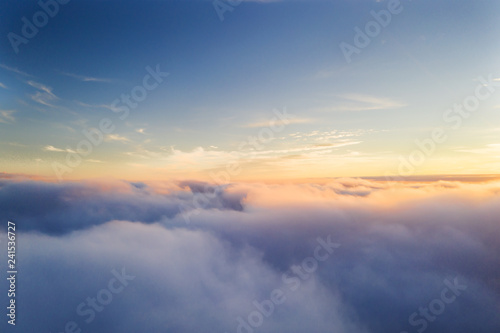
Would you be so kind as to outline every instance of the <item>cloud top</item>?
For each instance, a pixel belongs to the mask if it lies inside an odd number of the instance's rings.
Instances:
[[[283,291],[284,299],[258,327],[249,326],[254,332],[417,332],[425,326],[425,332],[493,332],[499,330],[500,288],[499,272],[500,230],[500,183],[464,183],[455,181],[390,183],[363,179],[338,179],[322,183],[284,184],[235,184],[219,186],[193,181],[174,183],[136,183],[117,181],[91,181],[62,184],[2,177],[0,183],[0,213],[3,220],[15,220],[19,229],[19,284],[22,288],[19,298],[20,330],[61,332],[68,321],[75,321],[83,331],[156,332],[250,332],[241,322],[250,323],[252,313],[277,290]],[[136,278],[88,323],[75,309],[89,297],[95,297],[122,268]],[[429,307],[454,282],[466,288],[439,314],[428,320],[418,309]],[[318,249],[319,240],[340,244],[324,261],[316,260],[317,267],[311,269],[315,255],[328,253]],[[189,224],[182,216],[191,211]]]

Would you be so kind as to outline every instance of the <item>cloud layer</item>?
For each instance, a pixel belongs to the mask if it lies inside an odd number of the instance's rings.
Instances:
[[[18,229],[18,330],[24,332],[64,332],[66,323],[75,322],[83,332],[333,332],[494,332],[500,329],[500,260],[498,256],[500,248],[500,183],[414,182],[388,184],[381,181],[354,179],[340,179],[320,184],[237,184],[218,186],[189,181],[180,183],[83,182],[59,184],[3,177],[0,181],[0,219],[16,221]],[[103,300],[114,274],[123,271],[134,278],[106,304],[91,310],[88,299]],[[454,282],[465,288],[436,316],[431,311],[428,319],[418,309],[440,305],[442,291]],[[277,289],[282,292],[281,302],[266,314],[265,306]],[[340,245],[331,254],[324,245],[330,241]],[[6,237],[2,232],[0,241],[5,245]],[[7,290],[6,282],[2,281],[0,288]],[[0,269],[6,270],[3,260]],[[408,320],[413,315],[413,326]]]

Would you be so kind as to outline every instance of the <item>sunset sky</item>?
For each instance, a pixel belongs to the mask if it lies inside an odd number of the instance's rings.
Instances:
[[[187,178],[209,180],[232,164],[236,168],[229,180],[269,180],[353,176],[456,174],[494,174],[500,168],[500,80],[499,43],[494,43],[500,33],[499,4],[491,1],[402,1],[388,24],[347,61],[340,46],[344,42],[355,47],[356,26],[365,31],[366,23],[375,20],[370,11],[388,10],[388,1],[245,1],[219,16],[211,1],[119,1],[73,1],[60,6],[58,13],[32,37],[14,47],[8,38],[2,38],[0,45],[0,168],[3,172],[29,174],[51,179],[57,178],[57,167],[62,179],[113,177],[132,180],[173,179]],[[12,32],[22,37],[23,15],[31,20],[40,7],[34,2],[9,1],[2,5],[0,34],[6,36]],[[110,119],[114,130],[104,135],[102,140],[74,167],[68,166],[67,159],[86,138],[82,131],[98,128],[102,118]],[[445,137],[422,163],[411,163],[410,156],[418,147],[414,140],[427,140],[435,128],[441,128]],[[285,110],[290,116],[280,131],[272,131],[273,139],[245,145],[249,138],[268,137],[270,120]],[[476,94],[477,88],[484,97],[468,117],[450,109]],[[116,99],[133,93],[142,98],[122,120],[124,102],[112,105]],[[141,88],[149,68],[163,73],[158,85],[154,79],[146,80],[152,90]],[[72,171],[61,172],[61,165]]]
[[[1,0],[0,5],[0,267],[0,333],[14,333],[282,333],[499,333],[500,325],[500,0]]]

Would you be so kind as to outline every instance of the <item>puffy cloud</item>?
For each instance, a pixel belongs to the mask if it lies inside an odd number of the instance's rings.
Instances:
[[[438,314],[425,319],[425,332],[496,332],[500,327],[498,313],[500,306],[500,241],[499,183],[425,182],[388,183],[363,179],[341,179],[312,184],[237,184],[218,186],[192,181],[177,183],[84,182],[55,184],[4,177],[0,186],[0,213],[3,220],[16,220],[18,228],[19,288],[18,329],[24,332],[39,331],[61,332],[68,321],[75,321],[84,332],[190,332],[197,331],[220,332],[291,332],[416,332],[424,327],[424,316],[419,311],[440,299],[443,291],[455,282],[467,288],[456,290],[458,296]],[[75,311],[80,304],[88,311],[87,298],[96,298],[119,270],[136,277],[94,316],[89,324]],[[239,323],[259,319],[254,301],[264,304],[278,288],[283,292],[284,302],[275,305],[270,316],[261,315],[262,325],[244,328]],[[324,261],[316,260],[317,267],[310,268],[321,241],[341,244]],[[409,317],[415,313],[419,324],[410,325]],[[183,214],[193,211],[187,224]],[[1,282],[0,288],[7,288],[6,282]]]
[[[242,210],[240,194],[232,194],[225,191],[219,191],[217,187],[213,187],[214,196],[208,196],[198,191],[187,191],[183,187],[173,184],[168,186],[168,193],[161,193],[143,183],[109,182],[52,183],[31,181],[15,182],[4,181],[0,186],[0,217],[4,220],[8,219],[21,222],[19,226],[20,230],[35,230],[51,234],[60,234],[101,224],[113,220],[124,220],[148,223],[158,221],[165,217],[170,218],[186,210],[193,209],[224,209]],[[182,186],[200,187],[198,183],[182,182]],[[158,189],[166,190],[159,185]]]

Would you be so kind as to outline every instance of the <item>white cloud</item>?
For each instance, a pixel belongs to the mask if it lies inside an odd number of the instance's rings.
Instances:
[[[315,122],[315,120],[311,118],[302,118],[295,117],[295,118],[286,119],[286,125],[294,124],[298,124],[309,123]],[[242,127],[251,128],[269,127],[274,123],[271,121],[262,121],[260,122],[250,123],[242,126]],[[284,122],[276,122],[275,127],[276,125],[280,126],[281,124],[285,124]]]
[[[15,121],[15,119],[13,116],[13,114],[17,111],[11,110],[0,110],[0,123],[11,123]]]
[[[367,95],[357,94],[346,94],[344,95],[338,96],[342,101],[332,106],[322,108],[316,111],[328,112],[349,111],[359,111],[378,110],[393,109],[400,108],[406,106],[406,104],[393,100],[389,98],[379,97]]]
[[[74,151],[70,149],[63,149],[57,148],[51,145],[48,145],[44,147],[43,148],[44,151],[57,152],[62,152],[74,153]]]
[[[500,144],[488,144],[484,147],[480,148],[462,149],[464,148],[457,149],[454,151],[476,154],[484,154],[488,155],[495,154],[500,154]]]
[[[499,332],[497,319],[500,286],[497,272],[491,267],[499,267],[498,246],[499,226],[494,217],[499,215],[498,182],[487,184],[462,184],[450,182],[419,182],[390,184],[360,179],[333,179],[323,183],[275,184],[235,183],[227,187],[206,187],[204,183],[186,182],[181,187],[169,182],[90,182],[52,183],[7,181],[9,185],[0,187],[0,211],[7,215],[24,217],[19,227],[26,231],[25,273],[38,283],[25,283],[23,289],[30,298],[23,310],[27,332],[38,332],[64,326],[65,321],[74,318],[77,305],[107,286],[113,268],[123,272],[131,284],[113,302],[92,326],[93,332],[106,332],[110,322],[126,328],[120,332],[139,332],[145,328],[142,313],[149,313],[147,331],[205,332],[233,332],[252,331],[238,328],[238,316],[247,321],[249,314],[262,312],[273,291],[283,291],[283,303],[273,305],[274,314],[262,315],[263,324],[257,332],[309,332],[368,333],[370,327],[380,327],[380,332],[398,332],[408,327],[408,318],[418,305],[426,306],[441,294],[444,280],[459,276],[458,284],[468,286],[465,294],[445,310],[451,314],[439,318],[442,332],[452,332],[458,326],[476,325],[476,332]],[[52,205],[21,205],[42,198]],[[57,274],[47,274],[47,265],[61,267]],[[52,299],[53,290],[57,290],[66,297]],[[38,306],[37,299],[50,300],[42,307]],[[404,311],[379,311],[379,307]],[[189,226],[184,218],[191,212]]]
[[[114,80],[107,78],[102,78],[87,76],[81,75],[65,72],[58,71],[60,74],[77,79],[84,82],[111,82]]]
[[[127,138],[123,136],[121,136],[117,134],[110,134],[106,136],[105,140],[108,141],[118,141],[125,142],[129,142],[131,141]]]
[[[29,77],[33,77],[33,76],[17,69],[17,68],[10,67],[4,64],[0,64],[0,68],[2,68],[15,73],[24,76]]]
[[[110,104],[90,104],[79,101],[73,101],[76,103],[82,106],[92,108],[104,108],[112,111],[115,112],[123,111],[123,108],[117,107]]]
[[[38,103],[48,106],[52,107],[55,106],[51,104],[51,102],[58,99],[58,97],[52,92],[52,88],[43,84],[33,81],[29,81],[25,82],[38,90],[35,94],[31,95],[30,96],[32,100]]]

